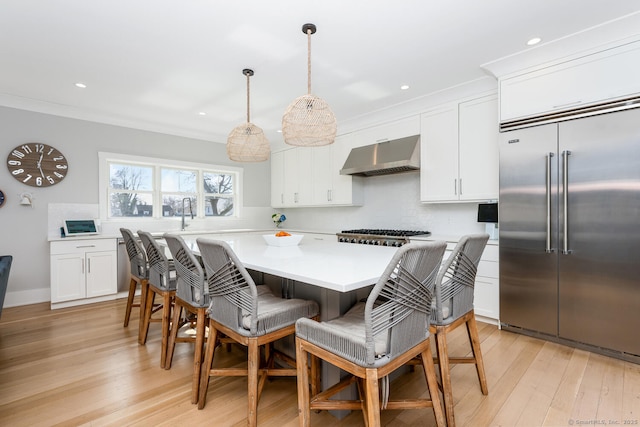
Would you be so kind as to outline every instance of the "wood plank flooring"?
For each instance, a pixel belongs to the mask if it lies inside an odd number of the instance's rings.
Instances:
[[[137,344],[138,314],[134,311],[129,328],[122,327],[126,300],[108,302],[51,311],[48,303],[4,309],[0,321],[0,426],[246,426],[246,378],[219,378],[212,380],[206,406],[202,411],[190,403],[192,349],[190,344],[178,343],[171,371],[160,369],[160,325],[152,323],[146,347]],[[638,425],[640,418],[640,365],[500,330],[491,325],[478,323],[489,386],[489,396],[481,394],[473,365],[458,365],[451,369],[456,419],[458,426],[511,426]],[[273,380],[267,384],[259,404],[258,421],[260,426],[291,427],[298,425],[295,378]],[[431,409],[409,411],[384,411],[381,424],[388,426],[435,425]],[[418,393],[426,394],[426,385],[420,370],[398,377],[392,384],[392,395],[409,397]],[[340,421],[327,412],[312,413],[312,426],[364,426],[361,413],[356,411]],[[218,362],[226,366],[241,365],[245,359],[244,350],[234,346],[230,352],[220,351]],[[470,351],[463,328],[450,335],[450,348],[463,356]]]

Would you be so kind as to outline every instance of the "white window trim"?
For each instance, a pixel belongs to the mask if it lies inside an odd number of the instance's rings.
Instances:
[[[209,172],[230,173],[234,173],[237,179],[234,186],[237,197],[234,203],[234,215],[225,217],[215,217],[199,216],[199,218],[206,220],[226,219],[235,218],[242,218],[243,206],[243,168],[224,165],[209,164],[166,159],[117,153],[103,152],[98,152],[99,162],[99,213],[101,221],[121,221],[126,218],[112,218],[108,217],[110,181],[109,163],[116,162],[129,163],[155,167],[154,174],[154,179],[155,183],[159,183],[159,175],[161,167],[173,168],[182,168],[194,170],[198,170],[198,175],[201,176],[203,171]],[[156,216],[162,211],[161,206],[154,206],[152,219],[165,219],[161,216]],[[131,218],[127,217],[126,220],[149,220],[149,217],[143,218]],[[156,199],[155,204],[161,203]],[[153,191],[159,191],[155,187]]]

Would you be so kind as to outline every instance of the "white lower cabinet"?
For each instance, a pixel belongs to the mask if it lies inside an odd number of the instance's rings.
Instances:
[[[479,320],[498,325],[499,321],[499,263],[498,265],[499,246],[494,244],[487,244],[484,250],[479,263],[474,288],[474,313]],[[447,260],[456,244],[449,241],[443,260]]]
[[[53,241],[50,244],[51,300],[51,308],[58,308],[106,300],[115,298],[117,293],[117,239],[93,239],[89,240]]]
[[[474,311],[477,316],[497,321],[499,320],[499,249],[498,245],[487,245],[484,251],[478,266],[474,291]]]

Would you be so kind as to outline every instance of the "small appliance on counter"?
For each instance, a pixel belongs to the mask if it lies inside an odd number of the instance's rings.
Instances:
[[[99,226],[95,219],[65,219],[63,222],[63,227],[61,231],[61,237],[83,236],[98,235],[99,233]]]
[[[491,202],[489,203],[480,203],[478,206],[478,212],[477,221],[480,223],[485,223],[485,229],[487,234],[489,234],[491,240],[497,240],[499,236],[498,219],[498,202]]]

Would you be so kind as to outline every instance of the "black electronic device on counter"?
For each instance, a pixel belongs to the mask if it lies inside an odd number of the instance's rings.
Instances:
[[[66,237],[75,236],[97,235],[99,232],[98,226],[95,219],[70,220],[68,219],[63,221],[63,230]]]
[[[478,208],[477,221],[483,223],[498,223],[498,203],[479,203]]]

